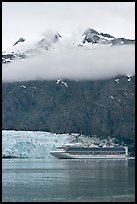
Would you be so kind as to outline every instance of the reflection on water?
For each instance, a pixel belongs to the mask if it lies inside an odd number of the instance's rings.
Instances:
[[[14,202],[23,201],[63,201],[113,201],[135,201],[135,164],[134,160],[64,160],[52,159],[48,160],[40,159],[4,159],[3,162],[3,186],[3,202],[8,201],[16,201]]]

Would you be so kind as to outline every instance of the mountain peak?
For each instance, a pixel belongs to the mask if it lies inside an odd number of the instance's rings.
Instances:
[[[89,28],[82,34],[83,37],[83,35],[85,36],[82,42],[83,43],[87,42],[90,43],[94,44],[94,43],[110,45],[117,45],[130,44],[134,44],[135,42],[135,40],[133,40],[122,38],[116,38],[113,36],[107,33],[102,33],[102,32],[100,33],[93,29]]]
[[[28,56],[33,56],[38,54],[39,53],[44,51],[45,50],[47,51],[51,49],[56,49],[56,43],[61,40],[62,36],[57,32],[49,31],[47,31],[42,34],[43,38],[40,39],[33,43],[31,43],[28,39],[28,41],[23,38],[24,37],[19,38],[11,48],[5,52],[2,53],[2,62],[5,63],[11,62],[15,60],[16,59],[24,59],[30,57]],[[69,43],[74,45],[75,44],[83,49],[88,46],[89,49],[91,49],[95,46],[91,44],[95,44],[100,46],[104,45],[109,46],[113,46],[117,45],[121,46],[126,45],[133,45],[135,44],[135,40],[127,39],[122,37],[118,38],[116,38],[113,36],[107,33],[102,33],[104,32],[99,33],[99,32],[91,28],[89,28],[79,36],[78,37],[78,42],[75,43],[71,41]],[[24,42],[25,40],[25,43],[21,43],[19,42]]]
[[[99,34],[96,30],[89,28],[82,34],[88,36],[96,34],[98,35]]]
[[[51,46],[59,40],[60,37],[61,39],[61,35],[58,33],[44,33],[44,37],[43,35],[44,39],[43,37],[42,40],[40,40],[37,44],[39,48],[43,48],[47,50],[51,47],[53,47]]]
[[[20,42],[24,42],[26,40],[22,37],[17,40],[19,41],[16,41],[14,45],[12,46],[14,46]]]

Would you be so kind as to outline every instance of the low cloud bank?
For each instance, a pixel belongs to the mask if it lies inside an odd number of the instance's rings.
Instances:
[[[97,80],[109,78],[114,77],[118,75],[135,75],[135,47],[132,45],[123,45],[121,46],[99,46],[92,49],[87,49],[83,47],[77,47],[69,48],[61,46],[57,47],[48,51],[44,51],[37,56],[22,60],[17,60],[14,62],[4,65],[3,64],[2,77],[3,82],[7,81],[14,82],[12,81],[45,80],[55,80],[59,78],[65,79],[76,80]]]

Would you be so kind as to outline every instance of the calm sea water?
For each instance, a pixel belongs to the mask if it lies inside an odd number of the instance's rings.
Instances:
[[[2,201],[5,202],[51,202],[108,202],[130,202],[135,201],[135,160],[61,160],[52,158],[54,159],[3,159],[2,163]]]

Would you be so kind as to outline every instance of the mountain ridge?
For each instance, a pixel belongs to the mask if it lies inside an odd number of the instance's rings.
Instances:
[[[22,37],[18,39],[8,51],[4,51],[2,54],[2,63],[8,63],[12,62],[17,59],[23,59],[28,58],[28,57],[33,55],[37,55],[42,51],[47,51],[51,49],[55,49],[55,44],[59,41],[64,38],[64,37],[57,32],[52,32],[50,33],[46,33],[41,39],[36,41],[36,42],[31,44],[30,47],[24,47],[23,49],[23,43],[26,42],[27,44],[27,40]],[[135,40],[123,38],[124,37],[117,38],[109,34],[105,33],[100,33],[94,29],[88,28],[83,33],[79,34],[80,38],[79,42],[76,42],[71,39],[70,46],[72,46],[73,48],[74,44],[79,47],[80,46],[84,47],[84,46],[88,44],[90,45],[94,44],[110,46],[114,46],[133,45],[135,44]],[[22,44],[21,48],[17,46],[21,46],[20,45]]]

